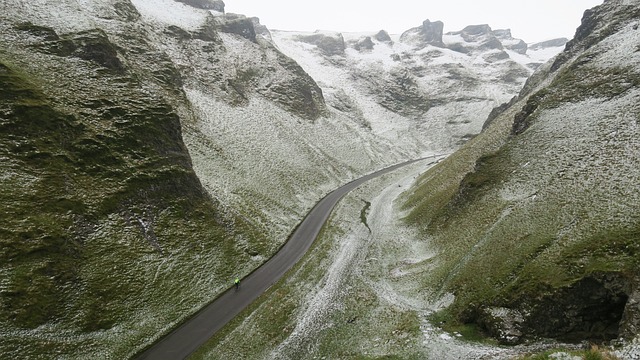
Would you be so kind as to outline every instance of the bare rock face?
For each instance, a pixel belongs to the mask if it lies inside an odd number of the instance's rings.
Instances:
[[[629,295],[620,324],[620,337],[626,339],[632,339],[640,333],[640,278],[636,277],[633,281]]]
[[[526,54],[528,47],[527,43],[520,39],[513,38],[510,29],[500,29],[496,30],[493,30],[493,35],[498,39],[499,39],[505,48],[516,52],[520,54]],[[554,46],[559,46],[558,44]]]
[[[503,307],[489,307],[482,310],[478,321],[478,324],[485,328],[488,332],[502,344],[509,345],[514,345],[521,342],[523,335],[522,329],[524,324],[524,317],[520,311]]]
[[[313,79],[304,71],[300,65],[291,59],[279,53],[278,54],[278,65],[287,71],[291,76],[275,80],[267,88],[257,91],[261,94],[277,103],[289,112],[296,114],[305,119],[313,120],[328,114],[322,91]]]
[[[260,35],[267,39],[272,39],[271,34],[269,30],[265,25],[261,24],[259,18],[257,17],[251,17],[248,19],[250,19],[253,25],[254,30],[256,34],[256,35]]]
[[[334,35],[330,34],[322,33],[316,33],[311,35],[305,36],[300,36],[299,40],[307,43],[315,45],[326,55],[331,56],[336,55],[343,56],[345,52],[346,47],[344,39],[342,35],[338,33]]]
[[[217,23],[217,27],[219,31],[227,33],[231,33],[239,35],[253,42],[256,42],[256,31],[254,27],[254,21],[251,19],[243,15],[233,14],[228,14],[216,18]]]
[[[637,289],[630,296],[631,284],[628,278],[618,273],[597,273],[563,287],[547,290],[535,296],[529,294],[517,299],[513,299],[509,304],[483,307],[472,315],[473,320],[502,344],[513,345],[539,337],[546,338],[554,338],[571,342],[584,340],[605,341],[616,339],[620,336],[634,337],[640,323],[640,315],[637,306],[640,295]]]
[[[371,50],[374,48],[374,44],[371,38],[372,37],[367,36],[356,43],[353,46],[356,50],[361,51]]]
[[[392,40],[388,33],[384,30],[381,30],[373,37],[377,40],[381,42],[385,42],[390,43],[392,42]]]
[[[440,47],[445,47],[442,39],[444,24],[442,21],[438,21],[432,22],[428,19],[423,22],[422,26],[415,28],[413,28],[403,33],[400,38],[401,41],[414,44],[418,48],[423,48],[429,45]]]
[[[470,53],[476,51],[499,50],[504,50],[504,47],[502,43],[494,34],[490,26],[486,24],[479,25],[471,25],[466,27],[460,31],[447,33],[450,35],[460,35],[464,41],[464,43],[457,43],[447,47],[453,50],[464,53]]]
[[[73,34],[68,34],[62,37],[58,37],[54,31],[43,27],[35,27],[27,24],[23,24],[17,28],[23,31],[34,32],[44,37],[45,41],[37,46],[38,50],[41,52],[64,57],[75,57],[83,60],[90,61],[114,72],[123,73],[125,70],[124,66],[119,58],[115,47],[103,30],[95,29]]]

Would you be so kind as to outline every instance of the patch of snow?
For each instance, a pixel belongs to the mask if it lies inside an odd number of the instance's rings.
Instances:
[[[209,11],[198,9],[173,0],[156,0],[152,1],[144,0],[130,0],[137,9],[145,21],[152,23],[159,23],[167,25],[174,25],[186,30],[192,31],[196,30],[204,24],[207,17],[210,13]]]

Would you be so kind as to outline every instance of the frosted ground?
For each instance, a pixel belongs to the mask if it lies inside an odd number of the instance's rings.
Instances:
[[[224,359],[234,357],[262,359],[318,359],[361,355],[371,357],[394,355],[404,358],[471,359],[494,359],[507,358],[523,350],[516,348],[502,348],[468,343],[459,339],[459,334],[448,334],[431,324],[427,318],[430,314],[448,304],[452,296],[435,296],[421,288],[419,278],[433,255],[428,242],[418,240],[414,232],[401,224],[402,213],[398,211],[396,200],[402,192],[410,188],[417,176],[443,157],[435,156],[369,182],[355,190],[341,201],[334,212],[328,226],[311,250],[289,275],[215,337],[215,342],[201,350],[195,358],[208,359]]]
[[[447,333],[431,322],[429,316],[448,305],[454,299],[452,294],[436,294],[423,287],[425,272],[438,265],[432,260],[435,254],[427,239],[420,239],[417,233],[402,222],[404,214],[399,208],[402,193],[411,188],[418,176],[445,156],[434,156],[368,182],[346,196],[337,206],[327,226],[310,251],[292,271],[219,333],[195,355],[193,359],[225,359],[233,357],[257,359],[319,359],[396,356],[402,358],[451,360],[512,359],[523,354],[557,348],[577,348],[581,346],[547,341],[525,346],[504,347],[465,341],[459,333]],[[614,353],[622,359],[640,359],[639,345],[635,341]],[[560,350],[554,356],[561,359],[580,359]]]

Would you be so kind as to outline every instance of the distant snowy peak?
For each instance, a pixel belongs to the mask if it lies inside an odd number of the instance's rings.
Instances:
[[[501,29],[493,30],[488,24],[470,25],[459,31],[448,32],[443,35],[443,30],[444,24],[440,21],[431,22],[430,20],[425,20],[421,26],[410,29],[403,33],[400,37],[400,41],[408,45],[412,46],[417,50],[423,49],[430,46],[445,48],[465,54],[490,51],[494,50],[499,51],[510,50],[521,55],[526,55],[529,49],[536,51],[551,48],[557,48],[558,53],[568,40],[565,38],[560,38],[534,44],[530,47],[524,40],[512,37],[510,29]]]

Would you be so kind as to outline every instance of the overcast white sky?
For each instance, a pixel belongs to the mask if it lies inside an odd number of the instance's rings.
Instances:
[[[375,0],[241,0],[224,0],[226,12],[259,17],[261,23],[270,29],[303,31],[330,30],[344,32],[377,31],[383,29],[392,34],[399,34],[413,27],[420,26],[425,19],[444,21],[444,32],[460,30],[468,25],[488,24],[494,29],[510,28],[514,37],[522,39],[529,43],[561,37],[572,38],[585,10],[596,5],[602,4],[603,0],[533,0],[529,1],[517,0],[389,0],[385,1]]]

